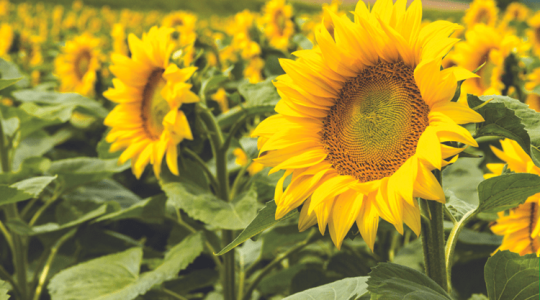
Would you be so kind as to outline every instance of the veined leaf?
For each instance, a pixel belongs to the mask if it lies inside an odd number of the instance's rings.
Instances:
[[[128,162],[119,166],[117,163],[117,159],[102,159],[86,157],[77,157],[79,158],[74,158],[55,161],[50,166],[49,173],[58,175],[63,181],[65,187],[68,188],[77,186],[91,182],[99,181],[115,173],[123,171],[130,167]]]
[[[355,300],[368,293],[368,284],[367,286],[368,277],[357,277],[353,278],[348,278],[314,288],[303,291],[285,298],[284,300],[310,300],[314,299],[321,300]]]
[[[102,257],[86,262],[64,270],[53,277],[48,286],[49,291],[53,300],[84,300],[88,299],[101,300],[130,300],[145,293],[155,285],[160,284],[175,277],[179,271],[187,267],[203,251],[203,244],[202,237],[198,233],[190,236],[168,251],[162,263],[152,271],[139,274],[143,251],[139,248],[132,248],[123,252]]]
[[[45,187],[53,181],[57,176],[42,176],[28,179],[15,183],[11,185],[0,185],[0,195],[2,195],[0,198],[0,205],[18,202],[33,198],[38,197]]]
[[[539,299],[539,265],[540,261],[536,254],[530,254],[523,256],[507,251],[499,251],[489,258],[485,266],[484,273],[488,294],[489,300],[498,300],[511,299],[516,300]]]
[[[537,193],[540,193],[540,176],[534,174],[522,173],[513,174],[503,175],[491,178],[484,181],[478,186],[478,191],[480,202],[478,209],[479,212],[498,212],[515,207],[524,202],[529,197]]]
[[[21,76],[21,78],[7,79],[0,79],[0,90],[4,89],[14,84],[24,78],[22,78]]]

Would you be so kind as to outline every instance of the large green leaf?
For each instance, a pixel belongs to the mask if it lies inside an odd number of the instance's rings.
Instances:
[[[191,217],[197,220],[203,221],[204,223],[224,229],[236,230],[246,228],[250,221],[254,219],[257,213],[258,204],[257,199],[257,195],[254,189],[240,195],[230,202],[226,202],[221,200],[208,191],[201,188],[195,184],[184,182],[172,182],[161,185],[167,195],[171,204],[178,208],[183,210]]]
[[[228,252],[248,239],[254,236],[271,227],[279,222],[293,217],[299,214],[297,210],[293,210],[287,214],[282,218],[278,220],[275,219],[275,215],[277,207],[273,200],[267,203],[258,213],[256,217],[249,224],[236,239],[220,251],[217,255],[221,255]]]
[[[101,300],[130,300],[149,291],[153,286],[174,278],[180,270],[184,269],[203,251],[203,242],[200,234],[193,234],[168,251],[163,261],[158,267],[151,271],[139,274],[143,253],[141,248],[133,248],[123,252],[102,257],[86,262],[64,270],[53,277],[48,286],[49,292],[53,300],[84,300],[88,299]]]
[[[478,210],[480,212],[490,212],[494,213],[515,207],[524,202],[529,197],[537,193],[540,193],[540,176],[533,174],[519,173],[517,174],[513,174],[503,175],[491,178],[484,181],[478,186],[478,192],[480,203]]]
[[[11,85],[15,84],[17,82],[23,78],[21,77],[22,78],[6,79],[0,79],[0,90],[4,89]]]
[[[63,195],[62,198],[71,201],[91,201],[97,203],[104,203],[111,201],[118,203],[121,208],[126,209],[142,201],[142,199],[130,190],[114,180],[110,179],[105,179],[103,180],[83,185],[70,192]]]
[[[19,129],[21,133],[21,140],[35,131],[40,129],[44,127],[60,123],[54,121],[42,119],[32,115],[17,107],[12,107],[0,105],[0,110],[2,114],[5,119],[18,118],[20,123]]]
[[[11,185],[0,184],[0,205],[22,201],[29,199],[38,197],[42,190],[56,178],[56,176],[42,176],[28,179],[15,183]]]
[[[25,160],[31,157],[40,157],[55,147],[55,146],[64,142],[72,136],[73,132],[65,129],[62,129],[50,136],[45,130],[39,130],[35,131],[22,140],[16,149],[13,157],[12,168],[18,169],[21,163]]]
[[[529,154],[536,165],[540,167],[540,114],[531,109],[525,104],[515,99],[505,96],[494,95],[477,97],[478,96],[468,95],[468,102],[471,107],[477,107],[483,104],[490,99],[494,99],[476,111],[484,117],[485,122],[478,124],[477,129],[476,137],[485,136],[494,136],[510,138],[518,142],[525,151]]]
[[[129,162],[119,166],[116,159],[102,159],[86,157],[77,157],[79,158],[74,158],[55,161],[50,166],[49,173],[58,175],[62,180],[65,187],[69,188],[92,182],[99,181],[115,173],[123,171],[129,168]]]
[[[30,114],[44,119],[53,120],[57,119],[62,122],[66,122],[70,119],[73,112],[77,111],[87,115],[103,118],[107,116],[108,111],[104,108],[96,101],[74,93],[62,93],[34,90],[21,90],[13,93],[13,96],[19,101],[24,102],[21,108]]]
[[[478,197],[476,188],[478,184],[484,180],[482,170],[477,167],[482,160],[477,158],[460,158],[455,163],[444,168],[442,175],[443,184],[442,185],[446,191],[452,191],[456,197],[472,204],[478,204]]]
[[[488,294],[489,300],[498,300],[511,299],[516,300],[535,299],[539,299],[539,258],[534,254],[522,256],[518,254],[507,251],[500,251],[489,258],[485,266],[484,273]]]
[[[405,299],[410,300],[423,300],[427,299],[434,300],[451,300],[452,298],[435,282],[424,274],[416,270],[400,265],[389,263],[380,263],[374,267],[367,282],[369,291],[371,292],[371,299],[397,300]]]
[[[368,293],[368,288],[367,283],[368,277],[357,277],[353,278],[348,278],[314,288],[303,291],[285,298],[284,300],[310,300],[314,299],[321,300],[356,300]]]

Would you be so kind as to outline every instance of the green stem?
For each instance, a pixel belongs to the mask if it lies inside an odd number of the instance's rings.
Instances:
[[[37,300],[40,298],[42,290],[51,267],[53,261],[60,247],[70,238],[76,233],[77,229],[76,228],[71,230],[62,236],[53,246],[50,251],[49,256],[42,270],[33,298],[33,300]]]
[[[212,113],[208,109],[198,106],[198,112],[201,119],[205,124],[209,134],[212,150],[216,163],[216,173],[218,184],[217,196],[222,200],[226,202],[230,202],[229,193],[229,176],[227,168],[227,162],[226,158],[228,147],[224,147],[226,144],[221,129]],[[223,254],[223,267],[221,271],[224,297],[225,300],[235,300],[235,261],[234,250]],[[222,230],[222,246],[224,247],[233,241],[233,232],[230,230]]]
[[[308,237],[303,241],[299,243],[282,254],[278,256],[271,262],[263,268],[251,282],[246,291],[244,295],[243,300],[247,300],[251,299],[251,295],[253,291],[264,277],[277,265],[284,259],[293,254],[299,251],[309,244],[315,235],[316,231],[312,229]]]
[[[13,242],[13,238],[12,236],[4,225],[2,221],[0,219],[0,232],[1,230],[5,238],[12,253],[15,251],[14,245]]]
[[[250,162],[241,168],[236,177],[233,183],[230,194],[230,199],[235,199],[233,198],[237,195],[240,184],[241,181],[243,177],[251,163],[251,160]]]
[[[445,250],[445,263],[447,275],[446,274],[447,280],[447,289],[450,294],[451,292],[451,269],[452,271],[454,253],[458,238],[461,231],[464,227],[466,223],[476,216],[476,209],[468,212],[455,224],[450,233],[447,242]]]
[[[210,170],[204,161],[194,152],[188,148],[185,148],[181,151],[186,155],[194,160],[201,166],[203,170],[207,175],[209,179],[212,186],[217,189],[219,185],[214,175]]]

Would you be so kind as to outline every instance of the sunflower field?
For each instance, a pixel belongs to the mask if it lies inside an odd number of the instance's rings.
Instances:
[[[539,299],[540,290],[540,3],[485,0],[343,0],[324,1],[248,0],[148,1],[58,0],[36,1],[0,0],[0,300],[279,300],[350,300],[361,299],[474,300]]]

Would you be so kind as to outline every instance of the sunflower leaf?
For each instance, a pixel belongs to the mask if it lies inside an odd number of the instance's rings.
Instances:
[[[191,235],[169,250],[161,264],[151,271],[139,274],[143,253],[142,248],[132,248],[122,252],[105,256],[85,262],[62,271],[54,276],[47,287],[53,300],[61,300],[66,299],[75,300],[79,299],[122,300],[129,300],[146,293],[155,285],[174,278],[180,270],[185,269],[194,259],[200,255],[203,249],[203,243],[201,235],[197,233]]]
[[[253,188],[247,192],[240,195],[230,202],[226,202],[221,200],[208,191],[193,183],[185,182],[171,182],[161,185],[167,195],[171,204],[177,208],[184,210],[190,217],[216,227],[224,229],[237,230],[246,228],[251,220],[256,216],[258,205],[256,192]]]
[[[539,295],[538,283],[539,281],[539,258],[534,254],[530,254],[523,256],[507,251],[499,251],[487,260],[484,271],[484,278],[486,282],[488,297],[491,300],[515,299],[513,300],[537,299]]]
[[[520,204],[524,203],[528,197],[540,192],[540,176],[534,174],[522,173],[516,173],[494,177],[481,182],[478,188],[478,192],[480,203],[477,212],[484,212],[493,213],[516,207]]]
[[[429,299],[438,300],[451,300],[452,298],[435,282],[424,274],[408,267],[391,263],[380,263],[374,267],[367,282],[369,292],[371,292],[371,299],[399,300],[403,299],[412,300],[418,299],[419,300]]]
[[[48,185],[57,177],[55,176],[42,176],[28,179],[9,185],[0,184],[0,195],[3,195],[0,199],[0,205],[19,202],[29,199],[38,197],[41,192]]]
[[[273,200],[266,203],[265,207],[260,210],[257,215],[235,240],[228,245],[220,251],[217,255],[221,255],[226,253],[242,243],[248,239],[260,233],[266,229],[282,221],[298,215],[298,210],[293,210],[286,215],[282,218],[278,220],[275,219],[275,215],[277,207]]]
[[[9,86],[14,84],[22,79],[22,76],[21,78],[7,79],[0,79],[0,90],[7,88]]]
[[[313,288],[297,293],[286,298],[283,300],[307,300],[311,299],[332,300],[356,300],[368,293],[367,284],[368,277],[365,276],[361,277],[347,278],[324,285]]]
[[[2,280],[0,280],[0,300],[7,300],[11,297],[8,294],[9,290],[11,290],[10,285],[6,282]]]
[[[517,141],[524,150],[529,154],[536,165],[540,167],[540,114],[531,109],[526,105],[515,99],[505,96],[492,95],[479,97],[472,95],[468,95],[468,102],[470,107],[477,107],[492,99],[489,103],[477,109],[477,112],[484,117],[485,122],[477,124],[477,128],[476,137],[487,136],[497,136],[502,138],[506,137]]]

